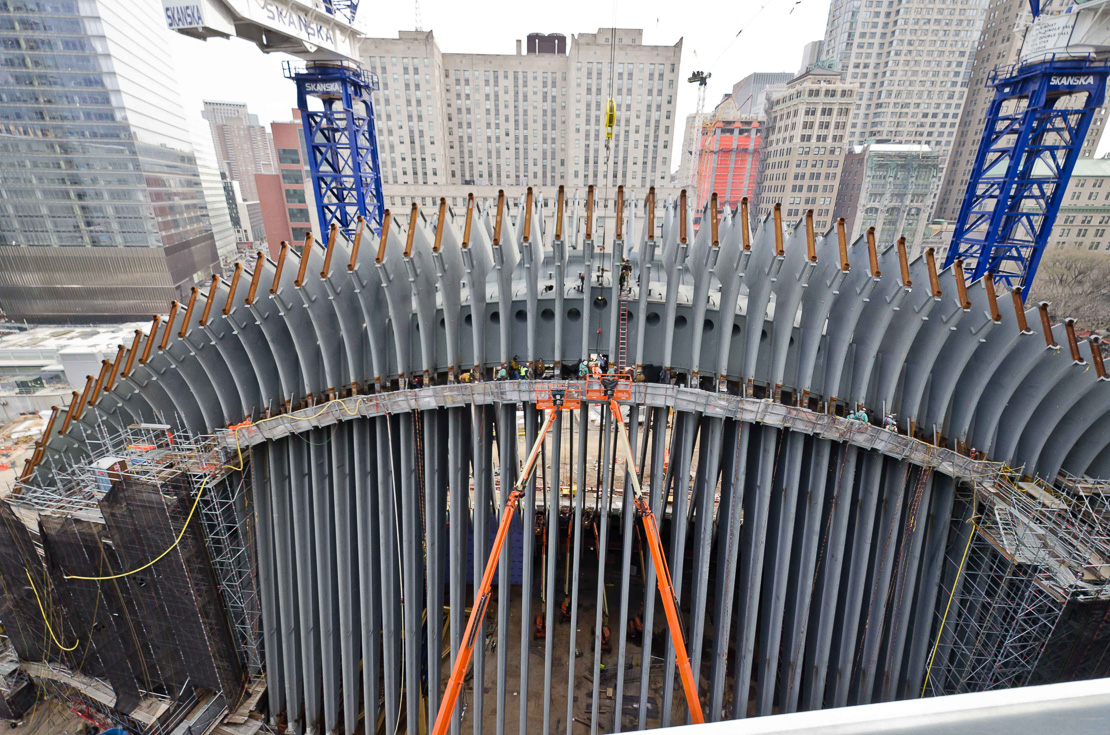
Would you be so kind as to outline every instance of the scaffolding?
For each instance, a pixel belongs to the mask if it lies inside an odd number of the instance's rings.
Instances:
[[[967,534],[965,543],[949,543],[948,566],[952,573],[944,589],[950,603],[940,606],[934,657],[926,690],[933,695],[983,691],[1029,684],[1067,607],[1110,599],[1110,506],[1107,502],[1110,485],[1085,478],[1066,478],[1052,487],[1040,481],[1022,481],[1019,470],[1004,473],[990,483],[976,484],[964,501],[969,510],[962,522]],[[962,539],[958,526],[955,538]]]
[[[111,432],[101,425],[85,435],[90,454],[79,461],[54,464],[50,489],[27,482],[19,483],[10,499],[13,508],[32,532],[31,537],[42,554],[36,519],[45,512],[102,524],[106,523],[99,504],[116,483],[126,480],[162,487],[170,482],[184,483],[187,496],[194,499],[202,491],[198,508],[204,541],[215,576],[216,586],[225,606],[238,655],[252,677],[260,677],[264,670],[259,593],[252,556],[254,545],[247,479],[249,454],[242,454],[215,435],[195,435],[164,424],[142,423]]]

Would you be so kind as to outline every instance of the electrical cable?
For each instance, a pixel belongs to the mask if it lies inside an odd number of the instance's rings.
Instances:
[[[952,604],[956,589],[965,567],[968,555],[978,527],[977,521],[974,515],[969,519],[972,524],[972,528],[955,578],[953,582],[948,601],[938,629],[936,641],[932,650],[926,670],[926,675],[919,697],[924,697],[927,688],[932,667]]]
[[[79,639],[73,645],[69,647],[64,646],[59,640],[53,630],[53,628],[47,616],[40,597],[29,570],[24,569],[30,584],[48,632],[56,645],[63,651],[69,652],[75,650],[80,643]]]

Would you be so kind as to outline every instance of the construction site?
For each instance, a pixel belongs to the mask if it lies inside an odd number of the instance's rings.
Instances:
[[[387,213],[379,236],[362,226],[350,242],[334,227],[323,245],[311,239],[172,304],[52,416],[13,494],[0,507],[0,619],[25,677],[94,720],[140,733],[229,731],[426,732],[441,718],[450,731],[570,732],[631,730],[1095,677],[1108,674],[1110,531],[1107,497],[1110,389],[1099,344],[983,279],[967,285],[961,263],[938,269],[932,250],[910,261],[903,245],[813,230],[812,219],[749,221],[746,202],[718,217],[712,201],[696,234],[689,202],[617,197],[610,241],[595,240],[593,191],[569,198],[561,190],[548,202],[539,193],[400,217]]]
[[[259,15],[246,0],[205,0],[184,10],[165,5],[169,28],[200,39],[238,35],[304,62],[284,66],[296,89],[319,231],[255,256],[167,305],[47,415],[36,443],[4,444],[15,487],[0,503],[0,716],[46,729],[60,706],[90,726],[141,735],[564,733],[628,732],[1110,677],[1110,382],[1098,336],[1080,337],[1074,320],[1054,321],[1048,303],[1025,303],[1067,183],[1110,76],[1110,5],[1094,1],[1046,30],[1033,1],[1033,57],[991,79],[997,91],[949,248],[910,254],[906,239],[825,210],[788,217],[779,201],[733,196],[753,183],[757,124],[711,121],[697,132],[749,150],[744,171],[695,165],[702,190],[657,197],[655,187],[610,185],[609,144],[619,117],[613,97],[597,115],[607,157],[599,186],[525,187],[485,199],[437,192],[432,206],[385,210],[371,99],[377,77],[357,66],[356,2],[317,5],[281,0],[312,34]],[[709,73],[695,72],[701,114]]]

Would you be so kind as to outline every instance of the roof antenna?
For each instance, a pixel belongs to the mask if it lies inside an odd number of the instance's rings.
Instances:
[[[415,30],[419,32],[423,31],[421,15],[420,4],[420,0],[414,0],[415,22]]]

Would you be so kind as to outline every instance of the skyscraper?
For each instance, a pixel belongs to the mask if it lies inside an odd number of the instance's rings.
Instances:
[[[930,218],[928,207],[930,196],[935,188],[940,156],[927,146],[919,144],[870,143],[851,148],[845,157],[835,209],[837,215],[845,217],[848,238],[853,241],[871,227],[875,228],[876,239],[885,246],[904,236],[913,250],[920,243]]]
[[[994,69],[1018,62],[1025,30],[1032,21],[1028,0],[990,0],[987,10],[987,17],[975,53],[969,88],[948,161],[935,212],[935,217],[954,222],[958,217],[983,132],[988,108],[995,95],[995,88],[987,85],[987,76]],[[1093,157],[1104,128],[1106,107],[1102,107],[1094,118],[1081,152],[1083,158]],[[1058,14],[1072,4],[1071,0],[1044,0],[1041,12],[1048,15]]]
[[[844,81],[842,73],[816,67],[790,81],[782,91],[769,94],[767,101],[767,125],[760,162],[759,188],[756,211],[762,216],[770,215],[776,202],[783,204],[783,216],[789,221],[795,221],[809,209],[814,209],[815,228],[825,230],[832,224],[833,205],[836,200],[846,148],[846,137],[851,113],[857,106],[857,85]]]
[[[203,115],[209,124],[221,170],[230,179],[240,183],[244,198],[248,201],[255,200],[258,196],[254,180],[255,174],[272,174],[276,172],[276,166],[273,142],[268,129],[260,124],[256,115],[250,114],[245,104],[238,103],[205,101]]]
[[[140,0],[22,0],[0,6],[6,40],[0,51],[0,241],[0,306],[9,317],[39,321],[123,319],[163,311],[169,300],[212,272],[219,259],[187,120],[180,103],[160,6]]]
[[[645,46],[641,29],[607,28],[574,36],[531,34],[525,45],[518,41],[516,54],[449,54],[441,51],[431,32],[402,31],[396,39],[373,38],[362,41],[362,63],[379,77],[380,87],[374,97],[386,205],[395,207],[417,199],[428,205],[445,193],[463,197],[477,187],[546,187],[549,191],[562,184],[571,189],[597,184],[601,198],[607,182],[611,198],[618,182],[630,187],[665,186],[669,180],[676,126],[675,101],[680,83],[681,41],[672,46]],[[606,145],[606,105],[613,98],[616,116],[611,144]]]
[[[984,21],[984,2],[977,0],[832,0],[822,51],[825,62],[845,74],[845,81],[859,84],[859,103],[850,120],[847,143],[858,146],[870,139],[929,145],[944,161],[952,143],[969,82],[974,49]]]

